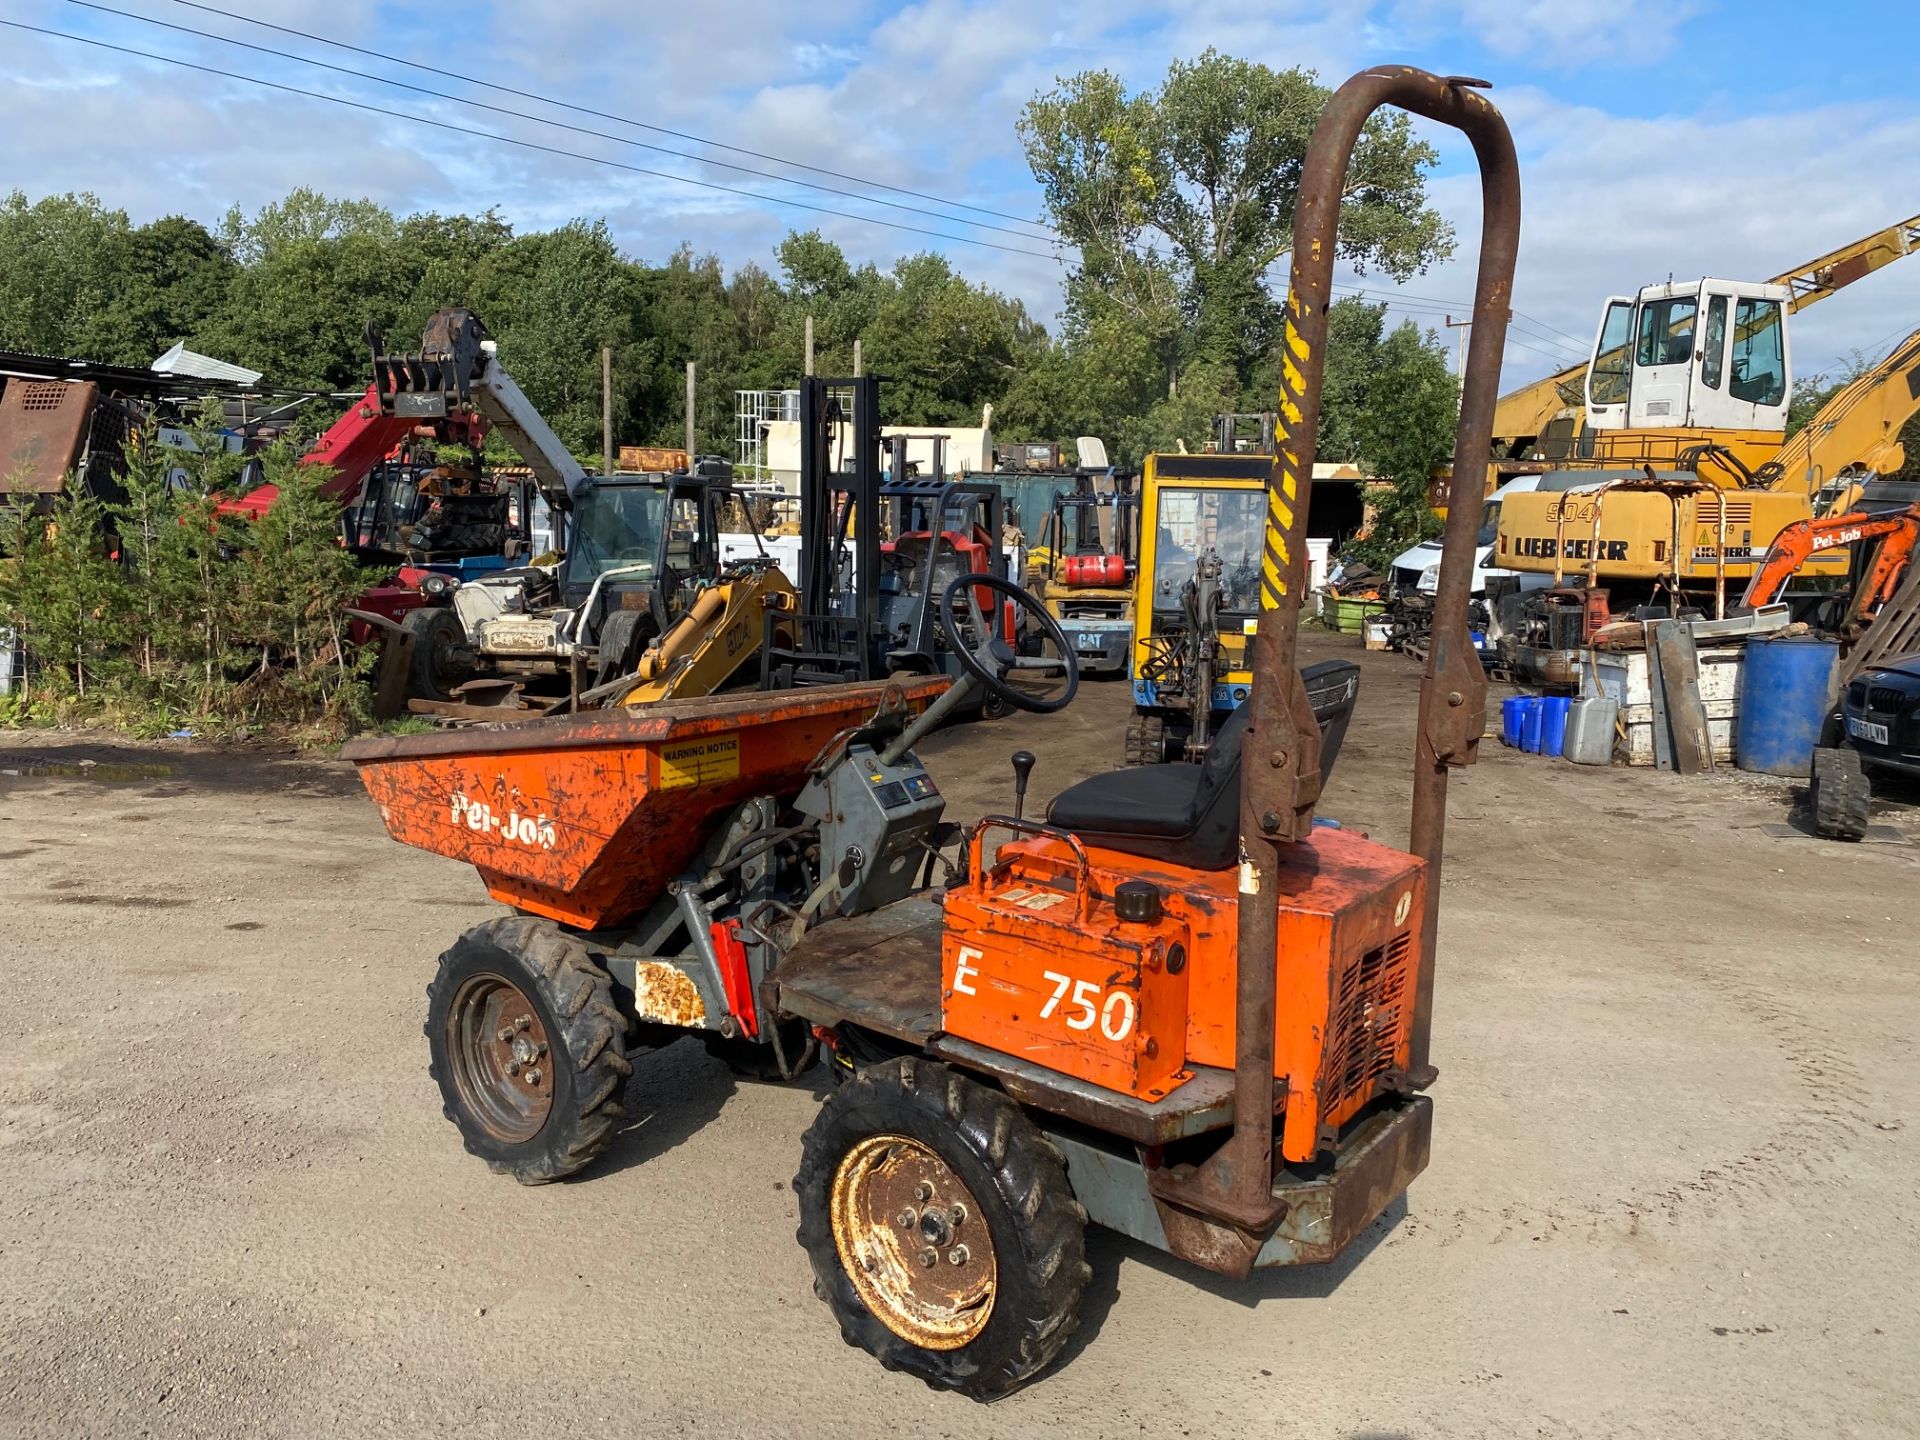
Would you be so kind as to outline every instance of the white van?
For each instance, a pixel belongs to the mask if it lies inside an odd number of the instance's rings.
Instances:
[[[1535,474],[1517,477],[1501,487],[1486,501],[1482,523],[1477,539],[1471,590],[1472,597],[1484,598],[1489,580],[1507,576],[1521,577],[1523,588],[1532,588],[1526,581],[1541,579],[1516,571],[1493,567],[1502,500],[1509,494],[1531,492],[1540,488],[1542,476]],[[1436,591],[1442,552],[1440,539],[1421,541],[1395,557],[1391,564],[1389,579],[1391,590],[1432,594]]]

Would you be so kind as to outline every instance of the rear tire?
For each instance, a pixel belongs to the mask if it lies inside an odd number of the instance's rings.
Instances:
[[[481,925],[461,936],[445,954],[427,991],[430,1073],[441,1088],[444,1114],[459,1128],[466,1150],[526,1185],[560,1179],[586,1166],[611,1144],[625,1113],[620,1101],[632,1068],[624,1048],[626,1021],[614,1002],[611,978],[579,939],[548,921],[511,916]]]
[[[638,611],[617,610],[611,613],[603,622],[599,633],[594,664],[593,687],[598,688],[635,673],[644,645],[644,637],[658,628],[651,626],[650,618]]]
[[[1815,832],[1825,838],[1852,841],[1863,839],[1868,826],[1870,805],[1870,785],[1855,751],[1841,748],[1815,749],[1813,754],[1810,787],[1810,802]]]
[[[1085,1211],[1073,1197],[1059,1152],[1009,1098],[935,1062],[908,1057],[862,1069],[826,1100],[806,1137],[794,1187],[800,1210],[798,1237],[814,1267],[816,1292],[833,1311],[846,1342],[931,1385],[986,1401],[1007,1394],[1040,1373],[1057,1357],[1076,1325],[1090,1271],[1084,1256]]]

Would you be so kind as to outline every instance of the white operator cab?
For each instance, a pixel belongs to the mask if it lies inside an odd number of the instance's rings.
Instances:
[[[1700,429],[1784,432],[1791,391],[1790,356],[1785,318],[1790,289],[1781,285],[1705,279],[1695,282],[1648,286],[1635,297],[1610,297],[1605,306],[1586,377],[1585,410],[1587,428],[1595,430]]]

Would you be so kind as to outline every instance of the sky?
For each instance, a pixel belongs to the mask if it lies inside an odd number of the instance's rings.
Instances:
[[[727,262],[770,264],[787,231],[817,227],[859,263],[932,248],[1050,322],[1060,307],[1063,259],[1036,221],[1043,210],[1014,129],[1023,102],[1064,75],[1104,67],[1141,90],[1208,46],[1277,67],[1305,66],[1329,84],[1383,61],[1484,78],[1513,129],[1522,165],[1524,220],[1504,381],[1515,384],[1584,360],[1604,297],[1670,278],[1763,279],[1920,210],[1920,5],[1834,0],[1228,0],[702,0],[542,0],[542,4],[373,0],[0,0],[0,18],[207,66],[199,72],[65,39],[0,27],[0,132],[9,137],[0,185],[29,195],[89,190],[139,221],[181,212],[213,224],[233,203],[251,211],[299,183],[407,212],[498,210],[522,230],[604,215],[627,253],[659,263],[684,241]],[[1877,354],[1920,323],[1920,258],[1885,269],[1794,319],[1795,373],[1831,373],[1855,351]],[[1430,200],[1457,228],[1458,254],[1400,287],[1343,275],[1424,328],[1470,310],[1479,182],[1463,142],[1422,122],[1440,152]],[[247,24],[222,10],[431,66],[433,74]],[[303,63],[303,56],[522,113],[491,112]],[[721,167],[719,160],[856,193],[856,199]],[[766,160],[619,123],[625,119],[779,158]],[[485,88],[489,84],[568,101],[605,119]],[[393,114],[248,84],[243,74]],[[795,160],[857,180],[793,170]],[[159,28],[135,15],[223,38]]]

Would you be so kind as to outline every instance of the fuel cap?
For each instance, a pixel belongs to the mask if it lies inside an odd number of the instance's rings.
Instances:
[[[1161,892],[1157,887],[1147,882],[1135,880],[1123,882],[1114,889],[1114,904],[1118,918],[1126,923],[1155,924],[1161,920],[1164,912]]]

